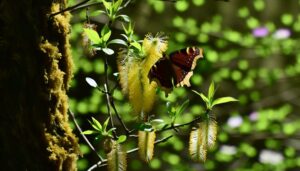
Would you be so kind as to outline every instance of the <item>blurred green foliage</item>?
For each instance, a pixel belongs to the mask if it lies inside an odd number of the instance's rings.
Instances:
[[[166,108],[166,101],[180,104],[189,98],[190,104],[178,123],[186,123],[204,111],[204,104],[199,97],[189,90],[194,89],[201,92],[206,91],[212,79],[216,84],[218,89],[216,97],[231,96],[238,98],[240,103],[221,107],[214,111],[219,126],[217,140],[217,145],[213,151],[208,154],[208,160],[204,163],[196,163],[191,161],[188,155],[188,139],[189,127],[182,127],[176,136],[164,143],[158,145],[155,150],[154,158],[148,166],[137,159],[135,154],[130,154],[128,160],[128,170],[162,170],[166,171],[219,170],[253,171],[270,170],[274,171],[291,170],[300,170],[300,119],[299,115],[300,103],[300,49],[300,16],[299,11],[300,1],[276,1],[269,3],[265,0],[243,1],[233,1],[183,0],[175,2],[167,2],[155,0],[134,1],[122,12],[130,16],[135,24],[135,36],[143,38],[146,33],[166,32],[169,36],[169,52],[186,46],[198,46],[203,48],[205,60],[199,61],[191,80],[192,88],[176,88],[167,98],[161,92],[155,108],[152,113],[165,120],[169,119]],[[84,77],[92,77],[100,84],[104,82],[104,70],[103,63],[104,59],[100,56],[92,57],[87,53],[82,44],[83,22],[86,16],[86,12],[91,12],[95,9],[91,7],[88,11],[74,11],[73,16],[72,31],[71,35],[73,57],[75,65],[75,73],[70,92],[70,105],[83,129],[90,129],[88,121],[92,116],[98,119],[103,123],[108,116],[106,109],[105,95],[87,85]],[[128,101],[122,94],[118,86],[113,95],[117,109],[128,125],[134,125],[134,119]],[[85,170],[92,165],[97,162],[97,158],[80,139],[83,156],[78,162],[78,170]],[[115,55],[109,59],[109,78],[111,86],[118,85],[118,80],[113,74],[117,72]],[[99,32],[106,22],[105,16],[89,17],[92,23],[97,24]],[[117,22],[112,28],[112,33],[121,32],[121,28]],[[266,30],[265,34],[255,32],[259,27]],[[95,146],[100,148],[99,152],[103,153],[100,143],[93,142]],[[128,144],[128,149],[135,147],[134,141]],[[168,136],[172,132],[164,132],[161,136]],[[113,38],[121,39],[116,35],[112,34]],[[69,4],[75,4],[74,0]]]

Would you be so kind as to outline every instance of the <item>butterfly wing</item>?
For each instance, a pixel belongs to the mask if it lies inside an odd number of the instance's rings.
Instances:
[[[189,80],[193,74],[193,70],[196,66],[196,63],[198,59],[203,58],[202,51],[204,51],[200,48],[191,47],[183,49],[182,49],[176,52],[171,53],[169,59],[164,55],[161,59],[156,62],[154,66],[150,69],[148,76],[150,80],[150,82],[152,81],[156,81],[161,88],[168,93],[169,93],[174,86],[190,86]]]
[[[201,48],[191,47],[187,47],[189,48],[182,49],[176,52],[171,53],[170,55],[170,59],[169,59],[171,62],[173,71],[175,74],[174,82],[176,86],[182,86],[187,85],[185,86],[190,86],[190,82],[189,81],[192,75],[193,75],[193,71],[196,66],[197,62],[198,59],[203,58],[203,51]]]
[[[154,81],[158,83],[158,85],[168,92],[173,86],[174,74],[175,74],[172,68],[172,65],[169,59],[165,56],[164,56],[156,62],[154,66],[152,66],[148,75],[150,81]]]

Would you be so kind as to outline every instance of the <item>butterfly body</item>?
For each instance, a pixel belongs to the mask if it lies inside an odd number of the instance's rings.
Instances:
[[[193,75],[193,71],[196,66],[197,62],[198,59],[203,58],[203,51],[201,48],[193,47],[188,47],[172,53],[169,56],[165,55],[152,66],[148,75],[150,81],[156,81],[162,88],[168,92],[175,86],[177,86],[175,87],[187,85],[185,86],[190,86],[190,82],[189,81],[192,75]]]

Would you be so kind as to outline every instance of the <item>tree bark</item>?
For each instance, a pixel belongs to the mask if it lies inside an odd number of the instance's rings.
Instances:
[[[64,8],[66,4],[66,0],[1,0],[0,5],[0,164],[1,170],[70,170],[76,170],[76,162],[79,151],[77,139],[73,133],[68,123],[68,116],[67,111],[68,107],[66,91],[67,91],[69,82],[72,76],[72,61],[69,44],[69,36],[70,28],[69,24],[70,14],[67,12],[49,18],[49,14],[59,11]]]

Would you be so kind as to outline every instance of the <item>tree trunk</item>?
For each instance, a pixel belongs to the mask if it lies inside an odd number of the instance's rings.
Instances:
[[[49,18],[49,14],[59,11],[64,8],[66,4],[66,0],[1,0],[0,5],[0,164],[1,170],[29,170],[33,171],[38,170],[76,170],[76,162],[79,151],[77,139],[69,126],[67,113],[68,105],[66,92],[68,88],[69,81],[72,76],[72,60],[69,47],[69,21],[70,15],[68,12]]]

